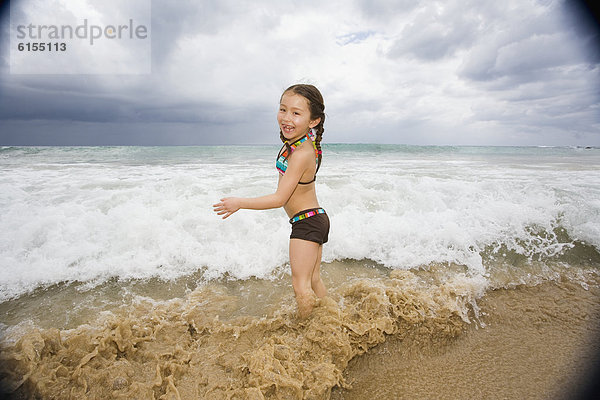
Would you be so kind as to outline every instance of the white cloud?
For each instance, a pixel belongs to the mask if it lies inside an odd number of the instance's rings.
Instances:
[[[404,57],[411,55],[425,61],[434,61],[445,57],[454,55],[456,51],[472,44],[481,29],[481,16],[472,8],[472,4],[464,2],[424,2],[411,15],[410,21],[405,24],[390,54],[393,57]]]

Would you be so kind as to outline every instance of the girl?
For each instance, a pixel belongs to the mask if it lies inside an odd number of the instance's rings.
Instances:
[[[327,291],[320,277],[320,267],[322,252],[322,245],[328,241],[329,219],[324,209],[320,208],[316,196],[315,186],[316,174],[320,166],[322,157],[320,144],[324,130],[324,104],[322,95],[314,85],[298,84],[290,87],[282,93],[277,119],[280,130],[280,138],[284,144],[276,157],[276,167],[280,174],[277,189],[275,193],[255,198],[222,198],[219,203],[213,205],[214,211],[225,219],[241,208],[259,210],[283,207],[290,218],[289,222],[292,224],[289,248],[289,254],[292,273],[292,282],[297,302],[299,317],[304,318],[310,315],[315,303],[314,294],[320,298],[326,295]]]

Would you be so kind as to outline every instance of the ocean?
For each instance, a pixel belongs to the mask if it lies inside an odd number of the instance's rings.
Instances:
[[[225,196],[252,197],[274,192],[278,181],[274,164],[278,146],[138,147],[0,147],[0,329],[3,365],[0,369],[4,390],[14,395],[47,398],[338,398],[359,398],[376,390],[381,398],[476,398],[449,391],[446,379],[426,386],[430,397],[424,397],[407,370],[391,372],[401,353],[403,362],[448,354],[458,348],[496,338],[494,346],[477,357],[475,370],[452,378],[460,383],[480,382],[473,376],[494,364],[489,359],[503,342],[536,344],[540,347],[509,360],[505,374],[495,371],[497,398],[517,398],[525,392],[542,399],[565,390],[586,368],[572,355],[588,348],[586,362],[594,363],[598,345],[590,338],[600,331],[600,149],[557,147],[468,147],[355,144],[323,144],[323,162],[316,181],[319,204],[326,209],[332,224],[328,243],[324,245],[322,275],[329,292],[306,322],[297,320],[288,261],[289,224],[284,210],[241,210],[224,221],[212,211],[212,205]],[[535,376],[523,381],[521,390],[501,384],[512,368],[533,359],[558,366]],[[539,322],[535,331],[515,323],[520,315]],[[441,372],[434,367],[419,373],[435,381]],[[562,382],[559,386],[540,379],[541,375]],[[565,329],[572,333],[568,340],[557,340]]]

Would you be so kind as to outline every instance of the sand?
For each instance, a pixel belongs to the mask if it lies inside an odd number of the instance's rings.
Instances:
[[[487,294],[479,304],[485,315],[481,320],[486,324],[485,328],[475,325],[466,326],[465,333],[445,343],[416,344],[414,339],[402,340],[393,337],[366,354],[352,360],[344,375],[353,389],[334,391],[331,398],[336,400],[373,399],[557,399],[594,398],[589,390],[598,389],[589,386],[600,370],[600,297],[598,287],[587,290],[578,285],[563,282],[559,284],[549,283],[538,286],[496,290]]]

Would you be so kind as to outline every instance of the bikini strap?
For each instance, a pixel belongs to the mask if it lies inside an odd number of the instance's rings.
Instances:
[[[307,134],[290,144],[289,141],[285,141],[282,147],[279,152],[277,158],[282,157],[283,155],[286,160],[300,143],[301,144],[309,138]],[[285,146],[287,152],[288,153],[284,155],[285,152],[281,152]],[[313,144],[314,146],[314,141]]]
[[[305,141],[310,139],[312,145],[317,155],[317,165],[316,169],[315,174],[312,180],[308,182],[297,182],[303,185],[312,183],[316,181],[316,175],[321,165],[321,161],[319,156],[321,153],[316,147],[316,145],[313,139],[315,135],[310,132],[304,136],[300,138],[291,144],[287,141],[285,141],[277,156],[278,161],[280,157],[284,157],[284,161],[288,159],[291,154],[295,149],[297,147]],[[282,151],[285,146],[286,150]]]

